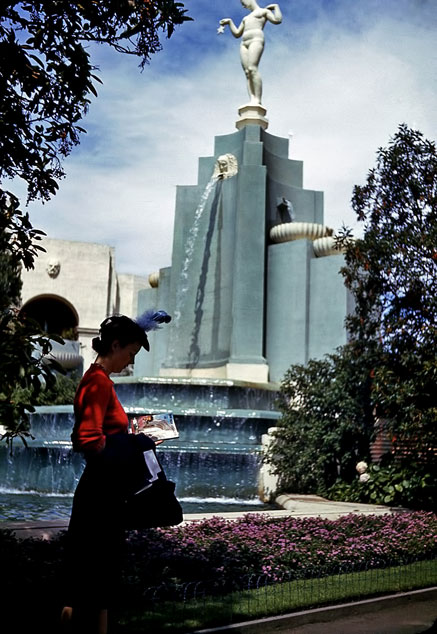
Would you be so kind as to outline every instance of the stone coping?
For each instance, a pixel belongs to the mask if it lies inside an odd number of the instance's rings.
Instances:
[[[379,505],[365,504],[331,501],[315,495],[283,494],[276,498],[276,503],[283,508],[277,510],[209,513],[185,514],[181,526],[219,516],[225,519],[234,520],[248,514],[259,514],[273,518],[288,517],[319,517],[329,519],[336,519],[350,514],[371,515],[391,514],[410,511],[409,509]],[[47,539],[61,531],[66,530],[68,525],[68,520],[50,520],[50,521],[6,522],[0,522],[0,529],[9,529],[13,531],[16,537],[21,538],[33,537]]]
[[[111,379],[116,384],[130,384],[134,383],[141,384],[174,385],[221,387],[234,387],[251,388],[270,391],[278,391],[280,387],[280,383],[270,382],[264,382],[246,381],[234,379],[214,378],[202,378],[162,376],[157,377],[143,376],[112,376]]]

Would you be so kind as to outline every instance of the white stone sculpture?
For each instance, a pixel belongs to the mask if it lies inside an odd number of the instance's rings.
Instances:
[[[148,278],[149,283],[152,288],[158,288],[159,286],[159,275],[160,277],[159,270],[158,272],[154,272],[149,275]]]
[[[219,33],[223,33],[225,25],[228,25],[233,36],[237,38],[242,37],[242,42],[240,48],[240,55],[241,63],[247,79],[247,86],[251,105],[260,105],[262,97],[262,80],[259,72],[258,67],[264,48],[264,35],[263,30],[267,20],[273,24],[280,24],[282,20],[282,14],[278,4],[270,4],[263,8],[259,6],[255,0],[241,0],[242,6],[250,11],[249,15],[245,16],[239,26],[237,27],[231,18],[225,18],[220,21]]]
[[[47,264],[46,270],[48,274],[51,278],[55,278],[59,275],[60,271],[61,265],[60,261],[56,259],[50,259]]]
[[[345,247],[337,247],[336,241],[335,237],[331,236],[326,236],[316,239],[313,243],[314,253],[316,257],[323,257],[331,255],[339,255],[345,252]]]
[[[237,174],[238,170],[238,163],[237,158],[232,154],[228,153],[218,157],[214,166],[213,176],[218,179],[224,179],[229,178]]]
[[[293,222],[289,223],[284,223],[276,225],[270,230],[270,239],[275,243],[279,243],[303,239],[315,240],[326,236],[330,236],[334,233],[332,229],[324,225],[318,223],[300,222]]]

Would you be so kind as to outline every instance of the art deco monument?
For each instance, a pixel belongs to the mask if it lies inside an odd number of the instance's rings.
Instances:
[[[305,363],[311,358],[320,358],[346,342],[344,319],[350,307],[348,294],[339,271],[343,261],[341,253],[335,250],[333,231],[324,225],[323,192],[305,189],[303,185],[303,162],[288,159],[288,139],[269,135],[265,108],[261,104],[262,82],[258,67],[264,45],[263,27],[269,22],[275,25],[282,21],[281,9],[275,3],[262,8],[253,0],[242,0],[242,5],[250,11],[238,27],[229,17],[220,21],[219,33],[228,25],[234,37],[241,38],[240,55],[250,98],[249,103],[240,107],[235,132],[215,138],[214,156],[199,158],[197,185],[177,187],[172,260],[171,265],[150,276],[152,288],[139,292],[139,308],[163,307],[174,316],[173,327],[159,333],[153,342],[150,355],[141,355],[135,366],[136,376],[164,376],[237,380],[261,383],[278,383],[292,363]]]
[[[344,318],[348,310],[348,296],[339,272],[344,257],[334,249],[334,239],[323,218],[323,193],[303,188],[303,162],[288,159],[288,140],[267,133],[266,109],[261,105],[262,83],[258,68],[264,44],[263,26],[274,32],[282,17],[277,4],[261,8],[252,0],[241,0],[249,12],[238,27],[229,19],[221,20],[220,31],[228,25],[233,34],[241,39],[241,60],[247,79],[249,103],[240,107],[235,132],[215,138],[213,156],[199,158],[197,185],[177,187],[172,259],[171,266],[149,275],[150,289],[145,279],[116,275],[111,247],[51,241],[46,258],[38,258],[40,270],[24,298],[37,318],[48,314],[62,329],[78,328],[82,346],[94,336],[103,312],[119,311],[136,315],[149,308],[164,309],[174,317],[168,327],[150,335],[151,353],[138,354],[134,376],[114,377],[117,393],[128,414],[173,411],[181,437],[164,445],[160,455],[168,475],[177,483],[179,499],[250,502],[259,494],[263,500],[269,500],[274,489],[266,465],[259,475],[260,440],[280,416],[275,403],[278,384],[291,364],[319,358],[345,342]],[[13,462],[5,446],[0,458],[3,486],[12,490],[36,491],[39,498],[73,491],[80,468],[80,454],[72,454],[69,445],[73,413],[71,405],[40,410],[31,417],[34,438],[29,449],[15,450]]]

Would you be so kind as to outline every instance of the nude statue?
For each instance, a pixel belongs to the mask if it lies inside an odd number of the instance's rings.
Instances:
[[[240,46],[240,55],[241,63],[247,79],[247,85],[251,104],[261,104],[262,92],[262,80],[259,72],[258,67],[264,48],[264,35],[263,30],[266,23],[268,21],[274,24],[280,24],[282,20],[282,14],[278,4],[270,4],[263,8],[259,6],[255,0],[240,0],[243,7],[251,11],[249,15],[245,16],[239,26],[237,27],[231,18],[225,18],[220,21],[220,26],[217,33],[223,33],[225,25],[229,25],[230,30],[233,36],[237,38],[242,37],[242,42]]]

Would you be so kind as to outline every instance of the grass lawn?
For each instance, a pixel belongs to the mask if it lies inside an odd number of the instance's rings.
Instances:
[[[304,580],[298,580],[240,591],[218,596],[208,596],[198,585],[195,597],[188,598],[184,601],[157,601],[144,606],[144,613],[139,610],[122,613],[118,618],[120,632],[129,632],[129,634],[172,632],[189,632],[194,630],[246,621],[262,617],[282,614],[298,610],[384,594],[429,587],[437,584],[437,560],[417,562],[407,565]]]

